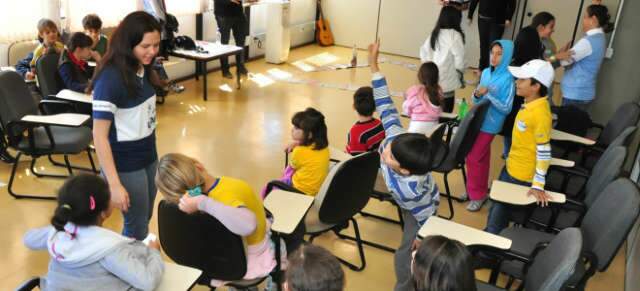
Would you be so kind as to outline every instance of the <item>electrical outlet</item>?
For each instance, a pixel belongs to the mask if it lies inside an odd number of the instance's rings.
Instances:
[[[607,48],[606,51],[605,56],[606,58],[611,59],[613,56],[614,52],[613,48]]]

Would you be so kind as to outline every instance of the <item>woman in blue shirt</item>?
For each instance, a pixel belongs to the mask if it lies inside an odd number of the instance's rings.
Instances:
[[[588,111],[590,105],[595,98],[597,77],[600,68],[606,52],[606,39],[604,34],[613,31],[613,25],[610,21],[611,17],[606,6],[596,4],[588,6],[583,17],[583,29],[585,36],[576,43],[570,50],[565,48],[555,55],[550,58],[551,62],[561,61],[560,63],[565,69],[565,73],[561,85],[563,98],[562,103],[563,106],[574,106],[584,111]]]
[[[138,11],[130,14],[124,18],[112,36],[110,45],[97,70],[93,84],[93,130],[94,142],[103,173],[109,185],[112,203],[124,213],[124,235],[142,240],[148,235],[148,226],[152,213],[156,191],[154,180],[157,161],[156,138],[155,132],[156,124],[156,99],[154,87],[160,81],[157,73],[151,69],[151,64],[158,52],[160,41],[160,25],[152,16],[145,12]]]

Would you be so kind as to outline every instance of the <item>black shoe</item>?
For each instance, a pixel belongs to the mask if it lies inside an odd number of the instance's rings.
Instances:
[[[241,75],[246,76],[248,75],[248,70],[244,67],[240,67],[239,69],[238,67],[237,73]]]
[[[224,70],[222,73],[223,78],[229,79],[233,79],[233,75],[228,71],[225,72]]]
[[[4,150],[3,149],[1,153],[0,151],[0,161],[2,161],[11,164],[15,162],[15,158],[9,154],[9,153]]]

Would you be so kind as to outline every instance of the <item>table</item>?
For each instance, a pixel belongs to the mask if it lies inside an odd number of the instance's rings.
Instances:
[[[551,137],[552,140],[567,141],[573,142],[586,145],[594,145],[596,141],[572,134],[558,130],[552,128]]]
[[[451,239],[457,240],[467,246],[476,245],[483,245],[495,247],[500,249],[507,250],[511,247],[512,241],[509,239],[483,231],[461,224],[435,216],[431,216],[420,229],[418,233],[419,237],[424,238],[431,235],[441,235]]]
[[[277,265],[281,266],[280,241],[281,234],[291,234],[303,219],[314,201],[314,197],[302,194],[290,192],[274,188],[264,200],[264,206],[273,216],[274,220],[271,229],[274,235]],[[281,278],[279,270],[274,278],[279,290],[281,286]]]
[[[203,97],[206,102],[208,98],[207,85],[207,63],[213,60],[234,55],[236,56],[236,68],[238,65],[238,59],[242,58],[244,52],[243,48],[232,45],[224,45],[220,43],[216,43],[203,41],[196,41],[196,46],[202,47],[203,52],[199,52],[195,50],[186,50],[178,49],[170,52],[170,55],[186,59],[195,61],[196,65],[196,80],[198,80],[198,73],[202,73],[203,83]],[[241,88],[241,83],[240,74],[236,73],[237,90]]]
[[[491,187],[489,195],[491,199],[505,203],[516,205],[528,205],[536,203],[538,201],[534,197],[527,194],[530,188],[528,187],[496,180],[494,180]],[[551,197],[550,203],[566,203],[566,195],[559,193],[550,191],[546,191]]]
[[[202,271],[197,269],[176,264],[175,263],[165,262],[165,268],[163,276],[159,285],[155,290],[158,291],[173,291],[188,290],[193,287],[202,273]]]

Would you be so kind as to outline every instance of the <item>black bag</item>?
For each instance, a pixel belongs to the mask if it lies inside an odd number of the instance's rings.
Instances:
[[[193,39],[188,36],[183,35],[181,36],[176,36],[173,42],[173,47],[176,48],[180,48],[186,50],[194,50],[196,49],[196,45]]]

